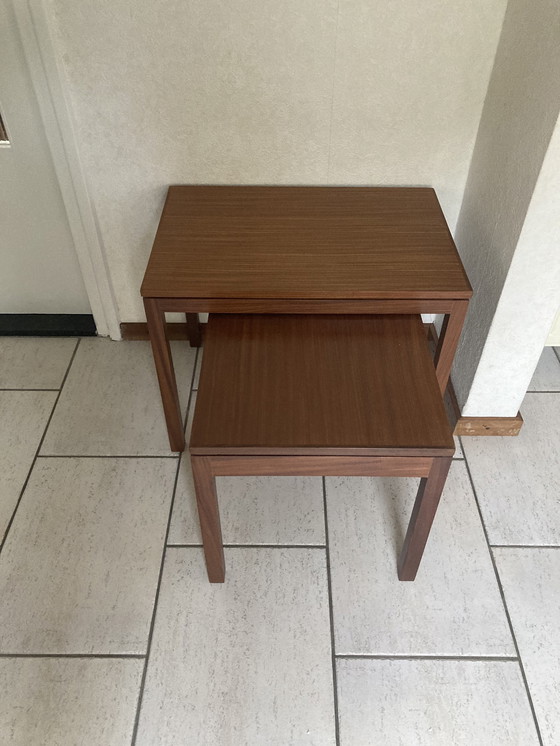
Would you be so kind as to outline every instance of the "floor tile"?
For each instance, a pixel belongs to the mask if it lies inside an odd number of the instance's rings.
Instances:
[[[225,544],[280,544],[321,545],[325,542],[322,481],[321,477],[220,477],[216,479],[223,539]],[[187,454],[181,461],[180,470],[168,542],[172,544],[201,544],[201,538],[190,461]]]
[[[426,660],[338,660],[337,666],[340,736],[340,746],[370,746],[375,743],[388,746],[535,746],[539,743],[519,668],[517,662]]]
[[[51,423],[42,450],[42,454],[69,455],[171,455],[150,345],[146,342],[114,342],[102,339],[82,339]],[[183,413],[186,410],[196,352],[185,342],[174,342],[172,346]]]
[[[35,466],[0,558],[0,653],[50,653],[143,654],[146,649],[176,468],[176,459],[39,459]]]
[[[552,347],[545,347],[542,354],[528,389],[529,392],[550,391],[556,391],[560,392],[560,362]]]
[[[77,343],[77,338],[3,337],[0,340],[0,388],[19,389],[55,389],[60,387]]]
[[[524,422],[518,437],[463,437],[463,446],[471,471],[475,488],[491,544],[560,545],[560,397],[549,394],[526,394],[521,410]]]
[[[398,478],[327,478],[327,502],[336,653],[341,654],[364,654],[506,656],[515,652],[485,539],[464,463],[456,460],[452,466],[416,580],[412,582],[399,582],[396,565],[419,480]]]
[[[560,549],[512,549],[494,549],[499,573],[534,706],[545,746],[554,746],[560,742],[560,642],[559,631],[560,609]]]
[[[12,391],[0,391],[0,542],[2,541],[7,527],[18,500],[56,399],[56,392]]]
[[[208,584],[201,550],[195,549],[171,549],[167,552],[143,701],[141,711],[137,746],[182,743],[187,733],[189,742],[201,746],[221,746],[305,744],[323,746],[334,745],[332,673],[325,553],[320,549],[258,549],[226,548],[226,580],[224,584]]]
[[[106,746],[122,746],[130,743],[134,724],[136,707],[143,666],[143,660],[122,660],[39,658],[0,658],[0,731],[3,746],[43,746],[47,745],[72,746],[79,744],[102,744]]]

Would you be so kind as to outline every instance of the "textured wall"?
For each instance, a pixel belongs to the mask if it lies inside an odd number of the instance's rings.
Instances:
[[[505,283],[498,303],[463,413],[469,416],[516,416],[543,349],[550,328],[560,303],[560,121],[555,129],[540,172]]]
[[[549,346],[555,346],[560,347],[560,304],[548,336],[546,343]]]
[[[143,319],[138,290],[167,183],[383,184],[434,185],[452,229],[455,225],[505,8],[505,0],[291,0],[160,0],[151,4],[129,0],[49,0],[58,48],[68,80],[69,94],[81,156],[97,215],[123,322]]]
[[[524,229],[523,248],[512,284],[506,290],[504,286],[531,201],[531,211],[551,210],[550,196],[542,185],[531,200],[560,108],[560,6],[556,0],[510,0],[506,14],[482,116],[455,236],[464,263],[475,290],[453,372],[453,379],[460,404],[466,404],[462,413],[471,416],[514,416],[520,395],[511,393],[521,385],[523,394],[531,376],[526,364],[532,357],[532,342],[523,336],[529,332],[521,318],[528,313],[527,300],[537,305],[541,283],[544,290],[551,268],[541,264],[539,236],[531,226]],[[505,315],[513,312],[523,333],[500,341],[495,333],[488,337],[499,302]],[[524,289],[519,286],[519,267],[530,258],[531,246],[534,253],[534,269],[539,269],[541,276],[531,274]],[[503,335],[510,326],[498,324],[493,331]],[[541,350],[548,329],[538,334]],[[469,395],[476,373],[480,380]],[[515,286],[519,295],[512,294]]]

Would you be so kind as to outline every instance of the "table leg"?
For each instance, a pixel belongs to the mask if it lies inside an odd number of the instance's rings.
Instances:
[[[398,563],[398,578],[402,581],[411,581],[415,579],[445,483],[452,459],[448,458],[434,458],[427,478],[422,478],[420,484],[403,546]]]
[[[149,333],[167,427],[171,451],[183,451],[185,447],[182,416],[172,358],[168,338],[164,312],[160,309],[157,298],[144,298],[144,303]]]
[[[192,347],[200,347],[202,342],[201,327],[197,313],[186,313],[187,333],[191,348]]]
[[[215,481],[210,458],[202,456],[191,456],[192,471],[206,563],[209,582],[214,583],[223,583],[225,579],[225,563],[221,530],[219,510]]]
[[[447,386],[455,353],[462,329],[468,306],[468,301],[455,301],[451,311],[445,317],[439,338],[434,360],[440,391],[444,394]]]

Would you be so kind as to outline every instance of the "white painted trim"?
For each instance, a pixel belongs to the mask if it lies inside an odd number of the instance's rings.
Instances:
[[[86,290],[99,335],[117,339],[121,338],[118,310],[98,229],[92,204],[80,160],[70,112],[65,92],[64,73],[57,59],[48,13],[43,0],[11,0],[31,76],[68,219]]]

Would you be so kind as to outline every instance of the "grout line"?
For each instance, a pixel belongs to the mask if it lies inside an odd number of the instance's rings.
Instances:
[[[330,561],[327,507],[326,490],[326,482],[325,477],[322,477],[323,499],[326,560],[328,595],[331,647],[333,684],[333,695],[335,726],[335,740],[336,746],[340,746],[339,708],[338,703],[337,678],[334,627],[334,616],[332,598],[332,587]]]
[[[26,391],[33,392],[57,392],[61,389],[55,388],[0,388],[0,391],[17,391],[22,392]]]
[[[552,348],[559,362],[560,362],[560,348],[555,347],[557,346],[552,346]]]
[[[69,454],[40,454],[37,458],[45,459],[68,458],[78,458],[101,459],[176,459],[179,457],[179,453],[170,453],[172,454],[152,455],[122,455],[118,454],[110,455]]]
[[[59,390],[52,407],[51,412],[48,418],[43,432],[25,480],[20,492],[17,502],[5,531],[4,536],[0,544],[0,554],[6,544],[7,538],[14,520],[36,462],[41,448],[45,438],[52,419],[76,354],[81,340],[80,337],[77,341],[65,373]]]
[[[506,600],[495,559],[492,551],[483,517],[468,460],[469,459],[465,458],[465,465],[473,493],[487,545],[489,555],[491,560],[509,628],[518,660],[519,667],[525,688],[537,735],[540,746],[544,746],[540,730],[523,663],[518,645]]]
[[[560,389],[555,389],[557,390],[529,390],[525,393],[527,394],[560,394]]]
[[[63,659],[67,658],[76,659],[126,659],[139,659],[144,660],[145,654],[95,654],[73,653],[0,653],[0,659],[21,658],[26,658],[39,659],[46,658]]]
[[[182,458],[182,453],[177,461],[177,465],[175,478],[170,505],[166,531],[163,546],[157,585],[154,600],[152,616],[150,624],[146,654],[138,696],[136,711],[131,741],[131,746],[135,746],[137,736],[149,661],[151,650],[156,617],[161,587],[167,549],[167,545],[173,513]],[[196,368],[196,360],[198,356],[198,347],[197,350],[189,391],[184,428],[185,431],[189,416],[192,399],[192,385]]]
[[[315,544],[311,545],[301,544],[232,544],[224,543],[222,547],[229,549],[234,549],[239,548],[244,549],[248,548],[255,549],[326,549],[326,545],[322,544],[322,545]],[[193,548],[202,549],[204,544],[200,543],[198,544],[193,543],[188,543],[184,544],[167,544],[166,549],[178,549]]]
[[[490,544],[490,549],[526,549],[533,550],[531,549],[545,550],[549,549],[554,550],[560,549],[560,545],[556,545],[520,544]]]
[[[343,654],[335,656],[338,660],[385,660],[424,661],[450,661],[495,662],[517,662],[520,660],[515,656],[471,656],[467,655],[463,656],[457,655],[400,655],[378,654]]]

